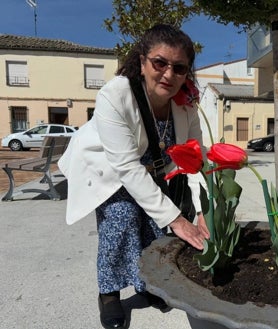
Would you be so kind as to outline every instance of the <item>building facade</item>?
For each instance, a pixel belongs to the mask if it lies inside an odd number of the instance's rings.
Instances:
[[[7,35],[0,35],[0,139],[4,136],[11,133],[25,130],[39,123],[59,123],[80,126],[90,119],[94,109],[97,92],[105,83],[113,77],[118,67],[118,62],[113,49],[96,48],[75,44],[67,41]]]
[[[226,143],[230,143],[246,149],[248,140],[258,137],[262,137],[274,132],[274,107],[273,98],[268,95],[258,95],[256,92],[257,81],[258,77],[257,70],[253,68],[248,68],[246,59],[225,63],[219,63],[196,70],[196,76],[200,91],[200,103],[210,124],[214,142],[218,142],[223,139]],[[208,148],[211,144],[211,139],[205,121],[201,114],[200,116],[204,142]]]

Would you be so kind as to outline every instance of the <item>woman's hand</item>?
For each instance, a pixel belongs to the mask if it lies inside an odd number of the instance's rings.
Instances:
[[[172,222],[169,225],[175,234],[180,238],[186,241],[194,247],[200,250],[204,249],[203,248],[203,244],[204,240],[209,238],[209,232],[206,225],[204,217],[200,215],[198,217],[198,221],[197,225],[195,225],[190,222],[182,216],[181,215],[178,217]]]
[[[207,238],[211,237],[210,236],[210,233],[207,227],[205,219],[202,212],[201,212],[197,214],[197,225],[200,232]]]

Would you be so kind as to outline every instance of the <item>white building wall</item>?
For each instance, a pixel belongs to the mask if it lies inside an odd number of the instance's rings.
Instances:
[[[254,85],[254,78],[255,80],[254,72],[254,68],[247,69],[247,60],[241,60],[243,61],[238,61],[225,64],[224,67],[224,81],[225,83],[236,84],[243,84]]]
[[[223,76],[223,74],[224,66],[223,63],[219,64],[218,64],[202,68],[195,71],[196,78],[197,80],[199,90],[201,95],[203,94],[208,83],[214,82],[215,83],[224,83]]]
[[[200,100],[200,104],[202,109],[203,110],[208,121],[212,132],[212,137],[214,141],[214,142],[218,142],[218,116],[217,103],[217,99],[214,94],[211,90],[210,88],[205,88],[202,96]],[[203,115],[199,110],[199,114],[203,136],[204,145],[209,148],[211,145],[211,138],[210,136],[208,127]]]

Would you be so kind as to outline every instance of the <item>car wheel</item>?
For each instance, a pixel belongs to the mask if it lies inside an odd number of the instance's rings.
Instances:
[[[267,152],[271,152],[274,151],[274,147],[273,143],[269,142],[266,142],[263,146],[263,151]]]
[[[10,149],[13,151],[21,151],[23,149],[22,144],[20,141],[15,139],[16,140],[11,140],[9,144]]]

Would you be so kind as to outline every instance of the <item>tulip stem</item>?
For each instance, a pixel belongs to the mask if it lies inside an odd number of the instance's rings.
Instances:
[[[261,176],[255,168],[249,163],[247,163],[247,167],[250,169],[251,169],[258,179],[260,183],[262,183],[262,179],[263,180]]]
[[[214,226],[214,207],[213,188],[213,178],[214,174],[212,171],[208,176],[208,181],[209,199],[209,223],[208,227],[210,234],[210,239],[213,243],[215,239],[214,234],[215,227]],[[210,269],[211,275],[214,275],[214,269],[212,266]],[[209,165],[210,169],[213,169],[213,164],[211,164]]]
[[[196,102],[196,104],[202,115],[205,121],[209,132],[211,143],[212,146],[214,143],[214,141],[211,128],[209,122],[205,113],[202,108],[198,102]]]

